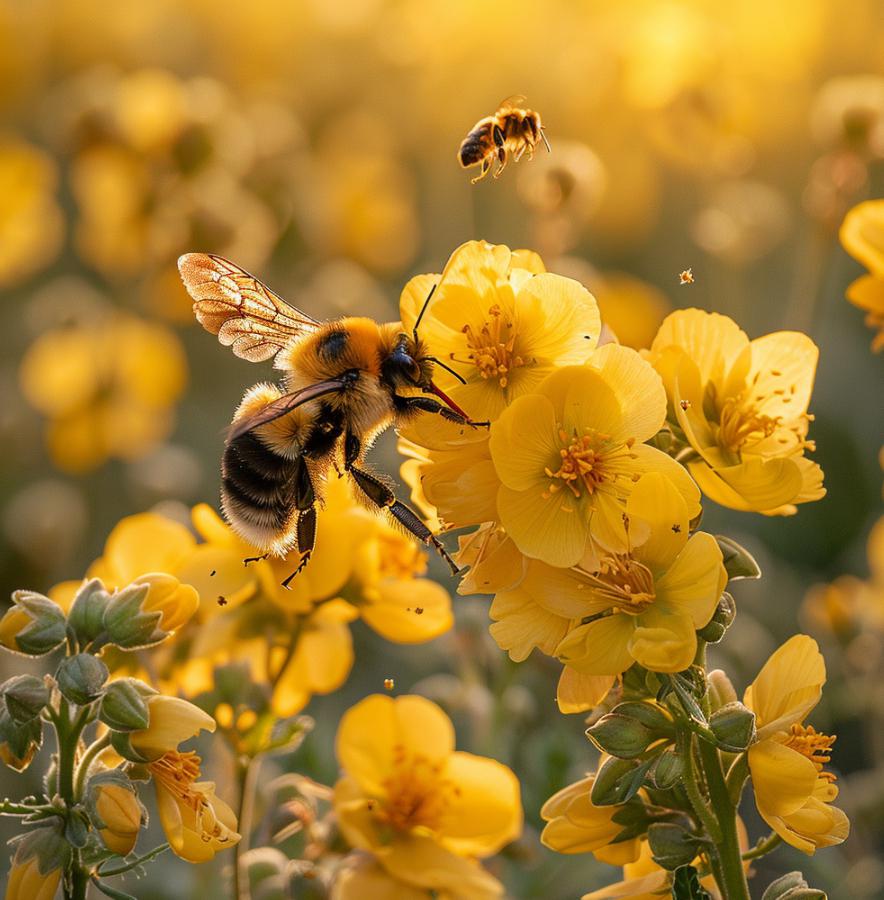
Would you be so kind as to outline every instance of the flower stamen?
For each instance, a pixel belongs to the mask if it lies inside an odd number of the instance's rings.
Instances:
[[[804,726],[796,723],[791,726],[790,734],[784,745],[798,752],[810,760],[815,766],[821,778],[831,782],[836,781],[836,777],[833,773],[822,770],[824,766],[831,761],[831,749],[836,740],[836,736],[818,732],[811,726]]]

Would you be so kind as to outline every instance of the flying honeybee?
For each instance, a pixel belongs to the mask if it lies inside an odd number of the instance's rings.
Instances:
[[[219,256],[190,252],[177,261],[181,277],[193,300],[196,319],[239,357],[256,363],[275,357],[274,366],[284,372],[281,386],[261,382],[246,391],[227,432],[222,461],[222,508],[234,531],[268,555],[284,556],[293,547],[301,553],[297,569],[282,582],[285,587],[308,562],[314,546],[318,506],[325,480],[332,469],[352,477],[359,495],[388,513],[419,540],[434,546],[456,574],[458,568],[437,538],[413,510],[396,498],[388,479],[365,468],[364,456],[377,436],[392,424],[398,425],[423,412],[437,414],[454,423],[473,426],[489,424],[474,422],[432,382],[436,363],[418,334],[418,327],[435,289],[430,291],[411,334],[405,333],[400,323],[382,324],[366,317],[348,317],[322,323],[294,308],[250,274]]]
[[[496,159],[498,166],[492,177],[498,178],[508,163],[508,154],[512,153],[517,163],[527,150],[529,159],[533,158],[535,146],[542,140],[549,152],[550,147],[538,112],[524,107],[527,98],[521,95],[515,95],[504,100],[494,115],[486,117],[478,121],[459,147],[458,158],[463,169],[481,164],[481,173],[471,181],[475,184],[489,174]]]

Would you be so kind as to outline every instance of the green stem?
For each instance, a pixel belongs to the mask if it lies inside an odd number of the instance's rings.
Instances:
[[[722,835],[718,820],[710,809],[698,783],[696,761],[694,753],[695,738],[685,722],[681,721],[678,726],[678,731],[676,739],[677,751],[683,763],[683,784],[694,812],[711,840],[717,845],[721,840]]]
[[[771,852],[779,846],[782,842],[782,838],[775,832],[771,832],[767,837],[759,841],[754,848],[742,854],[742,860],[747,861],[759,858]]]
[[[111,737],[109,732],[91,744],[84,753],[77,769],[74,788],[75,797],[82,798],[85,784],[89,769],[96,756],[110,745]]]
[[[238,770],[239,801],[237,813],[238,827],[241,838],[234,848],[234,900],[250,900],[250,888],[248,871],[242,863],[242,858],[249,848],[254,816],[255,798],[258,774],[260,767],[260,758],[256,757],[237,762]]]
[[[721,840],[716,842],[718,856],[721,868],[721,878],[719,885],[726,900],[750,900],[741,854],[736,824],[736,809],[731,800],[721,766],[719,754],[715,747],[699,740],[698,747],[701,762],[713,809],[720,828]]]
[[[64,894],[66,900],[85,900],[89,877],[80,865],[79,854],[75,853],[72,858],[73,859],[71,873],[70,885],[65,885]]]
[[[124,874],[136,868],[146,862],[150,861],[169,849],[170,845],[167,843],[163,843],[152,850],[133,860],[117,867],[106,869],[99,867],[97,874],[102,878],[117,876]]]
[[[40,804],[30,805],[26,803],[18,803],[5,799],[0,801],[0,815],[15,816],[29,816],[38,813],[42,813],[50,815],[59,813],[60,810],[50,804]]]

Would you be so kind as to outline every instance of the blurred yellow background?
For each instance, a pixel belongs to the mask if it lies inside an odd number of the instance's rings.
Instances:
[[[3,593],[81,576],[120,517],[153,508],[186,522],[190,503],[216,503],[222,432],[245,387],[272,374],[235,358],[196,326],[174,265],[179,253],[195,249],[228,256],[318,319],[354,313],[394,319],[401,287],[417,272],[437,272],[455,246],[473,237],[538,250],[550,270],[578,278],[597,296],[606,323],[629,346],[646,347],[669,309],[694,305],[733,316],[752,337],[781,328],[806,330],[821,347],[813,426],[829,495],[794,519],[769,521],[710,507],[703,527],[730,532],[757,553],[766,578],[742,589],[727,662],[736,677],[748,678],[777,643],[803,625],[823,641],[831,672],[825,715],[839,738],[842,799],[855,828],[847,844],[803,865],[810,883],[859,900],[884,894],[884,798],[882,618],[857,637],[832,615],[855,607],[817,593],[802,612],[807,590],[846,573],[867,578],[866,538],[881,510],[882,358],[872,355],[861,314],[844,300],[845,288],[861,270],[838,246],[837,228],[850,205],[884,194],[884,18],[877,0],[856,0],[549,2],[470,0],[259,0],[231,5],[192,0],[0,0],[0,392],[0,520]],[[457,599],[458,630],[420,650],[386,645],[363,628],[355,630],[358,662],[346,689],[309,707],[319,724],[295,760],[299,772],[332,778],[331,739],[340,711],[395,672],[397,685],[439,698],[462,727],[462,744],[510,763],[522,780],[529,829],[500,872],[514,897],[571,898],[610,878],[612,870],[543,852],[536,838],[540,802],[590,765],[580,718],[562,718],[553,706],[553,675],[538,658],[517,669],[489,641],[484,600]],[[456,161],[457,147],[474,123],[516,92],[541,112],[553,148],[475,186]],[[212,867],[185,867],[164,859],[141,886],[139,897],[189,897],[214,878]],[[767,880],[800,864],[786,852],[760,864]],[[397,471],[394,441],[389,434],[374,453],[379,466]],[[0,795],[14,788],[0,772]],[[689,266],[695,282],[679,283]]]

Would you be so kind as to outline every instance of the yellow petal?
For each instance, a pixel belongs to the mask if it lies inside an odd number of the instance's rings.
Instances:
[[[861,277],[850,284],[846,292],[846,296],[850,303],[861,309],[879,316],[884,315],[884,277],[877,275],[867,275]]]
[[[859,204],[851,209],[846,215],[839,232],[840,241],[848,253],[877,275],[884,275],[884,200],[871,200]]]
[[[670,614],[654,606],[636,617],[636,624],[627,649],[639,664],[652,671],[672,673],[682,671],[688,668],[694,660],[697,644],[696,633],[690,617],[686,615]]]
[[[568,666],[583,674],[603,676],[616,676],[627,670],[634,661],[629,651],[629,644],[634,627],[632,617],[616,613],[577,627],[561,642],[556,651],[557,658]]]
[[[499,647],[509,653],[511,659],[517,662],[524,661],[535,647],[550,656],[554,654],[556,648],[567,632],[570,620],[550,612],[542,607],[520,585],[515,590],[496,594],[489,613],[494,621],[489,630]]]
[[[565,665],[560,676],[557,688],[557,702],[560,713],[571,714],[583,712],[592,709],[604,700],[616,680],[616,676],[610,675],[587,675]]]
[[[630,463],[632,468],[639,476],[652,472],[657,472],[665,476],[681,495],[687,506],[687,515],[690,521],[698,516],[701,510],[700,503],[700,491],[695,482],[685,470],[683,466],[666,454],[659,450],[646,444],[636,444],[631,451],[636,458]]]
[[[653,900],[657,897],[661,898],[670,893],[670,876],[664,869],[659,870],[638,878],[632,878],[612,884],[582,896],[581,900]]]
[[[711,618],[727,582],[727,574],[723,564],[722,553],[714,537],[704,532],[696,532],[689,540],[687,544],[666,573],[655,582],[658,603],[668,609],[683,613],[691,619],[695,628],[704,628]]]
[[[154,758],[176,749],[180,743],[196,735],[202,730],[213,732],[216,726],[215,719],[185,699],[157,694],[147,697],[149,717],[148,728],[131,732],[130,737],[131,745],[144,756]]]
[[[110,533],[105,546],[104,559],[112,569],[118,581],[112,586],[117,587],[127,584],[140,575],[149,572],[174,572],[179,564],[190,554],[196,545],[195,538],[184,525],[154,513],[144,513],[123,518]]]
[[[560,443],[553,404],[544,396],[539,394],[522,397],[509,406],[492,426],[489,444],[490,453],[498,476],[505,486],[514,490],[522,491],[534,488],[549,481],[544,469],[558,466]]]
[[[748,757],[751,777],[757,805],[762,815],[786,816],[802,807],[811,796],[817,779],[817,768],[807,757],[788,747],[773,740],[762,740],[750,747]]]
[[[393,698],[375,694],[359,702],[345,713],[339,726],[336,741],[336,752],[341,767],[358,782],[366,792],[381,796],[385,794],[384,783],[394,768],[394,759],[397,752],[419,754],[431,761],[443,763],[454,750],[454,732],[452,724],[440,707],[425,698],[409,695]]]
[[[794,460],[785,458],[765,459],[759,457],[748,457],[739,465],[712,468],[705,463],[695,461],[688,464],[689,471],[706,496],[723,506],[744,511],[766,511],[789,503],[795,499],[803,485],[802,472]]]
[[[800,332],[782,331],[766,335],[751,342],[751,368],[747,377],[752,386],[752,396],[764,398],[756,408],[759,414],[786,420],[794,419],[806,411],[811,397],[819,354],[816,344],[806,335]]]
[[[451,629],[454,623],[449,593],[438,584],[427,579],[416,578],[399,580],[385,579],[380,582],[371,601],[360,606],[360,614],[363,620],[380,635],[390,641],[407,644],[422,643],[438,637]]]
[[[423,274],[412,277],[406,284],[400,296],[400,318],[405,332],[410,334],[433,286],[438,283],[439,275]]]
[[[231,610],[254,595],[258,587],[254,565],[244,566],[242,554],[227,547],[214,544],[199,544],[178,567],[175,573],[182,582],[192,585],[198,592],[203,602],[200,611],[201,617],[211,616],[224,609]],[[219,605],[220,599],[225,602]]]
[[[525,574],[518,587],[548,612],[569,619],[577,619],[606,610],[610,604],[606,602],[593,601],[589,595],[587,576],[578,570],[566,568],[557,568],[533,559],[528,565]]]
[[[356,857],[352,864],[345,864],[338,871],[332,887],[331,900],[428,900],[429,894],[425,889],[413,886],[397,880],[370,857]]]
[[[522,828],[522,809],[518,779],[508,767],[492,759],[458,751],[449,756],[445,774],[458,789],[447,809],[439,828],[444,845],[460,855],[484,857],[495,853],[520,835]]]
[[[687,505],[683,497],[669,478],[659,472],[648,472],[640,477],[631,492],[626,505],[630,537],[633,542],[633,555],[655,573],[666,571],[684,547],[688,538],[688,519]]]
[[[819,701],[826,678],[825,662],[815,640],[806,635],[799,634],[792,637],[773,653],[744,694],[744,703],[755,712],[759,740],[779,731],[787,731],[792,724],[801,722]]]
[[[208,504],[202,503],[192,508],[191,516],[194,527],[204,541],[230,547],[239,547],[243,543],[232,530]]]

